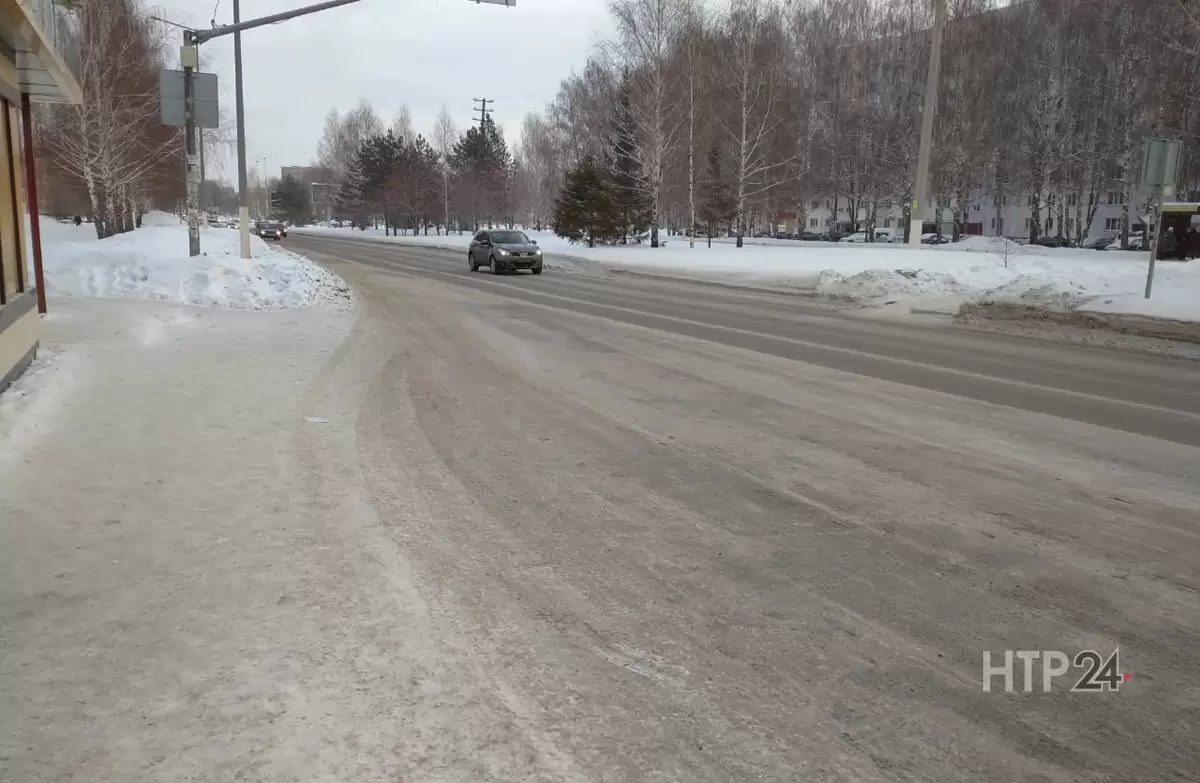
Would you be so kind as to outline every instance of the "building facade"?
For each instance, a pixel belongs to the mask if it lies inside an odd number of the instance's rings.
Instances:
[[[1089,195],[1059,194],[1053,210],[1042,207],[1040,236],[1064,236],[1070,238],[1118,237],[1126,214],[1126,202],[1123,190],[1114,189],[1098,193],[1092,220],[1088,221]],[[972,198],[967,209],[965,234],[1022,239],[1030,236],[1033,207],[1029,195],[995,195],[979,190]],[[794,212],[780,219],[781,230],[822,233],[841,231],[864,230],[869,218],[868,208],[860,206],[852,217],[847,199],[840,199],[835,214],[833,197],[810,198],[805,204],[806,212],[797,219]],[[904,233],[905,219],[902,202],[897,199],[884,199],[876,204],[875,229],[892,229]],[[946,235],[953,234],[954,210],[951,205],[941,209],[935,225],[933,208],[928,208],[923,216],[928,231],[936,226]],[[1136,204],[1130,215],[1131,233],[1141,231],[1143,217]]]
[[[0,0],[0,391],[7,387],[32,361],[39,345],[39,311],[44,312],[44,292],[38,286],[40,275],[40,238],[37,220],[30,221],[30,237],[26,237],[26,214],[36,214],[36,184],[30,114],[31,102],[81,102],[79,40],[68,14],[51,0]]]

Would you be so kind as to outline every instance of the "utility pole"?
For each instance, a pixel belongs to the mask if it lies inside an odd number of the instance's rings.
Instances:
[[[479,112],[480,131],[483,132],[486,125],[486,117],[493,112],[486,107],[490,101],[486,98],[475,98],[473,102],[481,104],[479,108],[473,109],[473,112]]]
[[[924,102],[916,177],[914,185],[908,244],[915,247],[920,247],[923,224],[922,211],[929,198],[929,186],[934,122],[938,101],[943,34],[945,19],[945,0],[933,0],[934,14],[930,58],[924,97]],[[936,213],[934,219],[938,220]]]
[[[241,257],[245,259],[251,258],[251,249],[249,223],[249,196],[248,192],[245,127],[241,31],[234,34],[235,93],[239,202],[238,211]],[[240,24],[240,0],[233,0],[233,20],[235,25]]]
[[[185,174],[189,244],[189,255],[193,257],[200,255],[199,210],[200,171],[196,145],[194,74],[199,65],[198,42],[194,31],[185,30],[183,43],[180,54],[184,75],[185,127]]]

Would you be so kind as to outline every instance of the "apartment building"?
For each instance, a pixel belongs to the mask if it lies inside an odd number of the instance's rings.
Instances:
[[[30,116],[32,102],[81,102],[79,40],[68,14],[51,0],[0,0],[0,391],[7,387],[33,360],[39,343],[39,310],[44,310],[44,292],[37,289],[34,259],[40,259],[40,240],[36,221],[32,222],[32,236],[27,244],[25,214],[36,213],[36,186]],[[33,258],[28,257],[27,246],[33,247]]]
[[[966,234],[995,237],[1026,238],[1030,235],[1033,210],[1029,195],[995,195],[979,190],[972,198],[968,207]],[[780,217],[780,224],[784,230],[817,232],[861,230],[866,226],[869,210],[861,205],[851,217],[849,201],[845,198],[839,199],[835,215],[833,197],[818,197],[806,201],[806,211],[797,223],[795,212]],[[1076,237],[1079,221],[1087,222],[1088,206],[1086,195],[1062,194],[1056,208],[1048,211],[1043,204],[1041,235],[1057,235],[1061,232],[1064,236]],[[1082,233],[1083,237],[1118,236],[1126,210],[1124,192],[1116,189],[1099,193],[1094,217]],[[900,199],[884,199],[876,205],[876,228],[904,230],[905,217]],[[938,224],[943,234],[952,234],[954,217],[953,204],[940,209]],[[928,207],[922,215],[928,231],[935,229],[934,207]],[[1135,208],[1132,219],[1132,230],[1139,231],[1144,217]]]

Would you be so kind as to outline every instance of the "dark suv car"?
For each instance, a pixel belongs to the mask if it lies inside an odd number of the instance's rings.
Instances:
[[[522,232],[513,230],[485,230],[477,233],[472,239],[468,253],[469,268],[473,272],[486,266],[493,275],[505,272],[514,272],[520,269],[530,269],[533,274],[541,274],[543,269],[543,254],[535,242]]]
[[[282,224],[277,222],[260,222],[256,224],[256,232],[258,236],[265,240],[269,239],[280,240],[286,236],[286,232]]]

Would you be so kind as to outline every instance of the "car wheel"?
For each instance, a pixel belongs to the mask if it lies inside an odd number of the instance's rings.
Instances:
[[[468,255],[468,262],[470,271],[474,273],[477,271],[477,266],[474,261],[473,254],[469,252]]]
[[[500,274],[494,255],[489,257],[489,270],[490,274],[495,275]]]
[[[532,268],[532,273],[536,275],[538,275],[542,274],[543,269],[541,266],[537,267]]]

